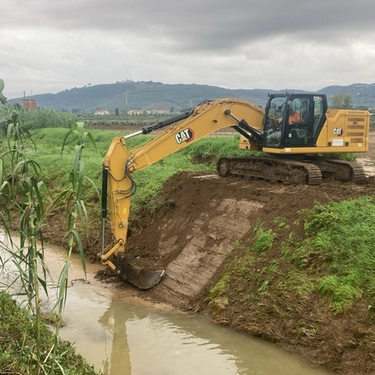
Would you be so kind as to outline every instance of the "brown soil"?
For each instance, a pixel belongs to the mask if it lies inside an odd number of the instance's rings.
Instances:
[[[136,262],[154,269],[166,268],[166,275],[159,285],[148,291],[140,292],[128,286],[133,294],[155,301],[167,303],[183,309],[205,312],[209,311],[206,301],[208,290],[219,277],[223,261],[236,255],[236,250],[231,251],[239,242],[251,245],[254,225],[258,222],[264,223],[264,228],[270,228],[277,233],[277,239],[269,253],[269,260],[280,258],[280,246],[287,238],[290,232],[280,229],[276,218],[284,218],[286,225],[292,226],[300,216],[299,212],[316,204],[375,194],[375,180],[372,176],[366,185],[357,185],[349,183],[326,182],[319,186],[297,186],[239,179],[228,179],[181,172],[166,183],[161,194],[169,203],[159,210],[151,222],[129,238],[127,251],[137,256]],[[304,301],[297,300],[293,295],[270,295],[249,307],[248,300],[249,290],[258,287],[239,278],[237,286],[232,284],[228,300],[214,317],[216,321],[276,343],[287,349],[340,374],[375,374],[375,332],[372,328],[373,321],[368,312],[368,304],[361,300],[350,312],[335,316],[329,310],[329,303],[316,296]],[[302,238],[303,230],[302,223],[296,227],[296,236]],[[262,268],[263,264],[256,264],[255,271]],[[274,277],[283,278],[280,274]]]

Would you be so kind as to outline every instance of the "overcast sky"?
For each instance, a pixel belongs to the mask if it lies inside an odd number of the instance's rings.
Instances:
[[[317,90],[326,86],[375,82],[375,0],[137,0],[0,0],[0,76],[5,82],[4,95],[10,98],[33,94],[53,93],[88,84],[112,83],[128,79],[135,81],[153,81],[171,84],[184,83],[206,84],[236,89],[292,89]]]

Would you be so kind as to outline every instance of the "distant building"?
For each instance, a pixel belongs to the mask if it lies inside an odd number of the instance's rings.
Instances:
[[[126,112],[128,116],[129,115],[133,116],[136,115],[149,115],[166,114],[171,112],[164,110],[130,110]]]
[[[141,115],[145,113],[147,111],[141,110],[130,110],[126,112],[128,116],[129,115]]]
[[[36,100],[32,99],[22,99],[22,106],[28,108],[30,110],[35,110],[36,108]]]
[[[106,115],[110,115],[110,112],[106,110],[98,110],[93,114],[98,115],[102,115],[100,116]]]

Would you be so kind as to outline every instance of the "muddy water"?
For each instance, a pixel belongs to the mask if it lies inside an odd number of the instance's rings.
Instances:
[[[324,371],[312,368],[311,365],[271,345],[234,332],[229,329],[212,324],[207,318],[200,316],[193,316],[173,311],[165,307],[148,305],[140,301],[124,297],[116,293],[102,295],[92,288],[85,285],[78,285],[70,293],[66,311],[67,325],[61,332],[63,338],[74,342],[80,353],[98,369],[102,369],[106,375],[131,374],[153,375],[158,374],[217,374],[230,375],[234,374],[291,375],[304,374],[308,375],[329,374]]]
[[[205,316],[195,316],[176,311],[167,306],[150,304],[142,300],[131,297],[125,292],[97,282],[93,276],[97,267],[89,267],[88,274],[89,284],[73,281],[83,276],[78,259],[74,259],[70,274],[73,283],[68,292],[68,299],[64,315],[67,324],[61,331],[61,337],[74,343],[77,349],[97,370],[101,370],[106,375],[166,375],[170,374],[187,375],[193,374],[250,375],[321,375],[330,373],[314,367],[310,364],[270,344],[235,332],[227,328],[213,324]],[[57,278],[64,257],[60,251],[55,249],[48,252],[47,262],[51,272]],[[8,269],[6,273],[8,279],[10,273]]]

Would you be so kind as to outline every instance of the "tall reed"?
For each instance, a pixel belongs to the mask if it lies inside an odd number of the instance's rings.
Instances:
[[[82,197],[84,186],[84,181],[89,181],[94,187],[99,195],[99,193],[93,181],[84,175],[84,163],[83,159],[85,143],[88,138],[96,148],[95,141],[90,132],[86,131],[84,127],[84,123],[81,122],[72,124],[70,131],[66,135],[62,145],[61,156],[65,148],[69,143],[70,138],[76,144],[73,146],[74,154],[73,164],[69,176],[70,187],[63,191],[57,199],[57,201],[64,200],[67,208],[67,232],[68,244],[66,258],[65,262],[59,277],[58,286],[58,293],[55,307],[57,310],[57,320],[55,336],[55,347],[53,353],[53,363],[55,363],[56,356],[59,339],[59,330],[61,326],[62,316],[67,297],[69,268],[71,263],[71,257],[76,246],[77,247],[85,277],[86,273],[85,254],[77,227],[80,222],[85,233],[87,233],[88,221],[87,212],[84,201]]]
[[[43,184],[39,179],[40,167],[35,161],[28,159],[25,153],[28,143],[32,142],[29,132],[23,127],[19,120],[17,107],[8,106],[6,99],[2,101],[3,107],[3,116],[1,120],[1,125],[6,127],[6,149],[0,154],[1,190],[2,208],[1,223],[10,240],[10,246],[6,249],[10,257],[2,262],[12,261],[19,274],[9,287],[13,286],[15,282],[19,282],[21,287],[15,294],[26,296],[25,301],[34,321],[33,332],[36,342],[35,360],[38,367],[38,375],[43,368],[41,357],[41,317],[40,292],[42,288],[47,296],[47,280],[48,270],[44,262],[44,255],[43,238],[41,229],[45,216],[45,212],[41,192]],[[12,227],[12,217],[20,217],[17,225],[19,234],[19,246],[15,244],[10,235],[10,231]],[[0,80],[0,90],[4,87],[4,81]],[[13,215],[10,214],[13,209]]]
[[[64,373],[57,360],[59,343],[59,332],[61,324],[63,310],[67,299],[68,275],[73,250],[77,247],[79,252],[84,273],[86,273],[84,252],[77,228],[79,220],[85,231],[87,228],[87,214],[82,195],[85,181],[83,155],[84,146],[87,139],[95,144],[94,140],[90,133],[85,131],[83,123],[73,123],[69,132],[64,140],[61,153],[68,143],[69,137],[73,137],[74,145],[73,165],[69,175],[70,186],[46,209],[43,200],[45,185],[40,179],[40,167],[34,160],[28,159],[26,151],[31,143],[35,147],[30,134],[20,119],[20,108],[16,106],[9,106],[3,94],[4,82],[0,79],[0,100],[3,107],[0,113],[0,125],[6,140],[6,147],[0,154],[0,201],[1,205],[0,218],[0,225],[10,240],[9,245],[1,244],[8,254],[6,259],[1,259],[0,265],[4,266],[6,262],[11,262],[17,271],[18,277],[7,286],[14,294],[22,295],[33,320],[34,331],[24,335],[32,334],[35,339],[36,345],[36,353],[31,353],[38,373],[55,374],[55,368],[60,373]],[[68,243],[66,260],[60,274],[57,287],[56,316],[56,328],[54,334],[54,346],[46,353],[41,351],[41,329],[42,325],[41,290],[48,297],[47,283],[50,277],[48,268],[44,260],[44,245],[42,229],[49,211],[63,201],[67,209],[67,234]],[[19,245],[12,241],[11,230],[15,225],[15,218],[19,218],[17,225]],[[14,287],[17,282],[20,286],[18,290],[14,292]]]

